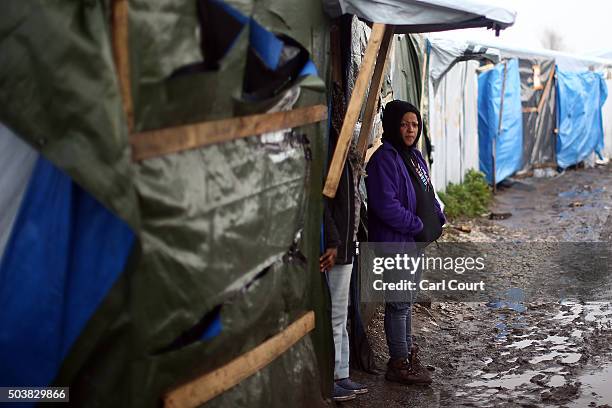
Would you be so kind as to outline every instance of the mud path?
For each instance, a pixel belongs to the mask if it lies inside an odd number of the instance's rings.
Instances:
[[[413,333],[420,346],[422,361],[433,369],[434,384],[428,388],[395,384],[384,381],[384,369],[388,356],[385,342],[381,310],[374,318],[368,330],[380,372],[377,376],[353,370],[352,377],[369,385],[370,392],[342,405],[353,407],[612,407],[612,302],[567,299],[515,302],[445,303],[435,302],[429,307],[416,305],[413,320]],[[567,172],[555,178],[521,180],[496,195],[493,211],[498,213],[511,212],[511,218],[493,221],[485,219],[457,222],[462,227],[445,230],[444,241],[498,242],[503,241],[542,242],[576,242],[609,241],[612,234],[612,166]],[[554,277],[538,280],[536,271],[510,266],[507,274],[546,286]]]

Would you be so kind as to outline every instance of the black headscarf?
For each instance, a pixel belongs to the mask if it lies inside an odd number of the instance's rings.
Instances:
[[[383,133],[382,138],[385,143],[390,143],[399,153],[408,171],[412,174],[419,173],[418,166],[418,161],[413,150],[415,150],[422,132],[422,121],[420,113],[415,106],[407,102],[399,100],[394,100],[386,104],[383,114]],[[412,145],[407,146],[401,136],[400,131],[400,124],[404,115],[410,111],[416,115],[418,123],[418,130],[416,138]],[[425,188],[429,183],[428,176],[425,182]],[[422,169],[421,173],[425,172]]]
[[[413,105],[407,102],[399,100],[394,100],[388,103],[387,103],[383,111],[383,116],[382,120],[383,128],[383,133],[382,137],[383,141],[391,144],[398,152],[409,151],[416,147],[422,132],[422,120],[419,110]],[[413,144],[409,147],[405,144],[400,134],[400,124],[404,115],[409,112],[414,113],[417,117],[419,126],[417,136]]]

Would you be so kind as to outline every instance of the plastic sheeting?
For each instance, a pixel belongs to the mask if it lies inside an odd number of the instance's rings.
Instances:
[[[0,325],[3,329],[0,338],[0,360],[4,363],[0,374],[0,384],[15,386],[46,386],[51,383],[74,342],[123,270],[134,240],[134,234],[124,222],[111,213],[44,158],[39,156],[0,264]]]
[[[476,61],[462,61],[452,66],[448,72],[441,79],[436,91],[432,91],[433,85],[429,89],[429,129],[434,150],[433,155],[434,159],[431,169],[432,182],[436,189],[443,191],[449,183],[461,183],[465,174],[469,169],[478,169],[479,165],[478,132],[478,76],[476,70],[480,64]]]
[[[427,41],[427,50],[429,57],[429,76],[433,91],[436,91],[440,81],[449,70],[459,61],[476,60],[487,60],[493,63],[497,63],[501,60],[499,50],[465,42],[446,39],[439,39],[429,38]]]
[[[554,59],[558,68],[565,71],[580,72],[588,70],[600,71],[608,68],[612,68],[612,59],[592,57],[545,49],[534,49],[508,46],[499,40],[496,41],[479,41],[478,45],[496,48],[500,51],[502,58],[524,58],[528,59],[533,58]],[[476,44],[474,42],[469,43]]]
[[[8,240],[24,194],[34,166],[38,157],[38,153],[20,139],[0,122],[0,233],[0,259],[1,261],[5,246]]]
[[[396,33],[410,33],[439,31],[462,28],[477,27],[488,27],[498,29],[503,29],[513,24],[516,16],[514,11],[482,2],[471,0],[467,1],[445,0],[390,0],[380,1],[352,0],[323,0],[324,8],[330,16],[335,17],[345,14],[352,14],[368,21],[395,25]]]
[[[489,183],[498,183],[520,169],[522,160],[522,138],[523,140],[521,97],[521,85],[517,58],[507,61],[501,130],[498,135],[500,107],[501,103],[502,85],[504,81],[504,64],[498,64],[493,68],[481,74],[478,80],[479,90],[478,94],[479,120],[478,124],[479,142],[479,155],[480,169],[486,176]],[[495,166],[495,174],[493,174],[493,166]],[[493,157],[494,152],[495,154],[495,163]],[[492,149],[495,144],[495,152]]]
[[[401,36],[395,36],[395,48],[392,62],[391,75],[392,86],[394,99],[400,99],[411,103],[416,106],[419,106],[421,87],[421,73],[420,69],[422,62],[422,50],[419,46],[419,39],[411,35],[403,35]]]
[[[604,144],[603,155],[608,158],[612,158],[612,98],[606,98],[606,102],[602,108],[602,118],[604,133]],[[612,85],[612,79],[606,79],[606,85],[609,90]],[[608,76],[607,78],[612,78],[612,77]]]
[[[569,72],[558,69],[557,76],[558,97],[557,99],[558,119],[557,157],[558,167],[565,168],[583,161],[594,152],[601,156],[604,141],[601,109],[607,97],[608,91],[602,75],[594,72]]]
[[[519,65],[521,84],[521,95],[523,110],[523,170],[527,170],[544,165],[556,164],[555,150],[556,142],[556,136],[554,132],[556,125],[556,87],[554,83],[554,78],[550,79],[550,75],[555,66],[554,60],[541,58],[519,58]],[[546,100],[542,102],[542,109],[538,112],[532,110],[539,107],[549,80],[553,81],[550,86]],[[536,70],[539,70],[540,87],[534,87],[534,78]]]
[[[0,118],[104,205],[129,222],[139,237],[128,263],[68,351],[52,384],[71,387],[71,403],[80,406],[156,406],[165,391],[232,360],[282,330],[306,310],[315,310],[316,329],[270,365],[208,404],[212,406],[251,406],[322,405],[321,393],[329,392],[332,383],[333,353],[326,288],[318,268],[325,123],[310,125],[297,131],[244,139],[131,164],[127,133],[110,46],[108,2],[69,2],[41,7],[24,1],[1,15],[0,29],[13,34],[0,44],[4,62],[1,67]],[[177,69],[201,60],[196,1],[130,1],[130,59],[136,130],[264,111],[280,106],[286,92],[254,105],[240,98],[249,41],[247,30],[243,30],[216,70],[169,78]],[[320,6],[296,1],[269,1],[231,1],[227,2],[271,32],[288,35],[308,49],[319,72],[327,72],[328,22]],[[319,81],[300,81],[301,89],[296,108],[327,102]],[[209,321],[220,323],[221,330],[211,337]],[[195,340],[184,344],[180,340],[195,332]]]

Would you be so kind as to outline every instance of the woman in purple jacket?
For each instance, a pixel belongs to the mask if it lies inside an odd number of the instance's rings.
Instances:
[[[383,144],[373,155],[368,163],[366,181],[368,200],[368,233],[370,242],[402,243],[404,250],[419,250],[417,243],[428,243],[438,238],[445,219],[435,195],[424,159],[416,147],[422,131],[422,120],[418,109],[411,104],[403,101],[395,100],[386,105],[383,114]],[[386,376],[386,380],[408,384],[431,384],[431,376],[417,358],[417,346],[412,342],[411,327],[412,294],[408,294],[408,299],[401,301],[387,299],[385,307],[384,327],[390,356]]]

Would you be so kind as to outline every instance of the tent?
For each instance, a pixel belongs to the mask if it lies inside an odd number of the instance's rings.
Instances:
[[[326,288],[318,269],[322,185],[326,139],[329,21],[320,4],[291,1],[254,2],[209,0],[172,2],[114,0],[106,2],[67,2],[41,5],[25,1],[10,7],[0,17],[1,41],[0,137],[3,148],[0,174],[3,238],[0,266],[1,308],[0,359],[9,365],[0,375],[0,386],[70,386],[70,402],[80,406],[147,406],[178,403],[190,406],[320,406],[331,387],[333,358]],[[512,21],[449,7],[440,18],[426,21],[447,28],[474,25],[502,28]],[[370,14],[371,22],[389,24],[382,15]],[[469,16],[461,23],[448,16]],[[210,378],[224,378],[213,388]]]
[[[555,51],[508,47],[497,44],[504,58],[518,58],[520,64],[524,123],[524,148],[522,170],[529,170],[534,168],[557,166],[563,168],[577,163],[591,157],[593,153],[603,156],[606,148],[602,127],[602,109],[605,113],[607,89],[605,81],[612,69],[612,60],[596,57],[578,55]],[[561,108],[573,99],[574,109],[580,106],[586,106],[588,121],[582,121],[582,129],[589,129],[593,132],[577,133],[575,128],[565,124],[571,122],[567,117],[559,116]],[[581,143],[580,153],[576,151],[576,144],[567,145],[569,140],[580,140],[593,139],[588,143]],[[570,78],[577,78],[569,88],[565,82]],[[576,93],[570,92],[573,87],[582,91]],[[496,46],[494,42],[479,45]],[[564,96],[559,97],[558,92],[565,90]],[[597,79],[593,76],[593,72],[597,73]],[[568,109],[563,109],[563,113],[568,113]],[[571,161],[565,158],[572,156]]]
[[[468,169],[479,169],[478,132],[478,68],[481,61],[499,62],[500,58],[499,51],[493,48],[476,46],[464,42],[441,39],[427,38],[429,75],[428,88],[429,108],[427,112],[427,121],[433,149],[433,162],[431,166],[432,182],[437,189],[443,191],[449,183],[460,183]]]

